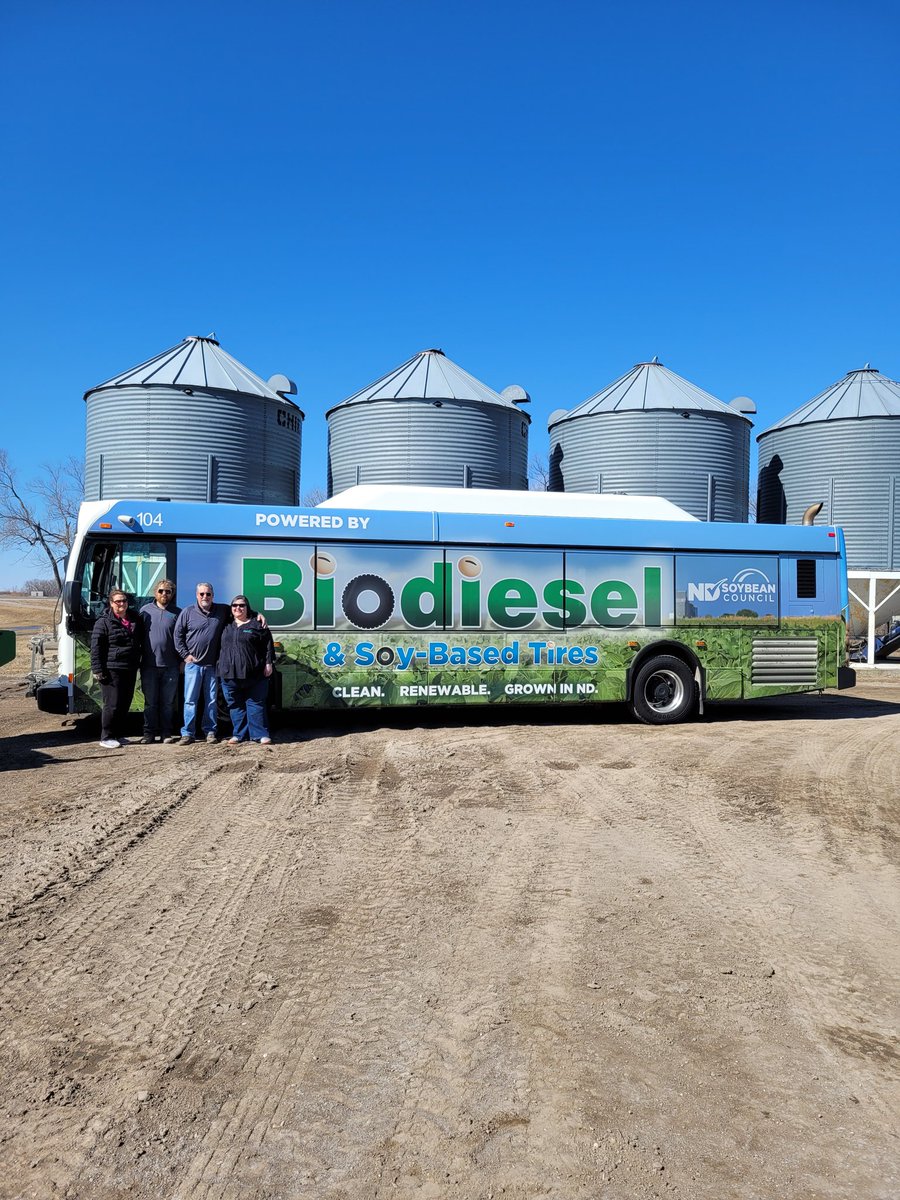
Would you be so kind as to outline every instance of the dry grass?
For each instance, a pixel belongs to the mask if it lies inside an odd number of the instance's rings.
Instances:
[[[54,627],[55,598],[35,599],[27,596],[0,592],[0,629],[16,631],[17,654],[14,660],[0,667],[0,676],[17,678],[25,674],[30,669],[31,655],[29,643],[32,636],[41,631],[51,631]]]

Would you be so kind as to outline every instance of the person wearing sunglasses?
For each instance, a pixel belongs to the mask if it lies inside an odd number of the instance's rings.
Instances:
[[[114,749],[128,742],[123,736],[134,691],[143,640],[143,618],[129,606],[128,597],[122,589],[113,589],[109,595],[109,607],[94,625],[91,643],[91,672],[100,685],[102,700],[100,745],[105,749]]]
[[[164,578],[155,585],[154,598],[139,610],[143,620],[143,650],[141,664],[141,681],[144,698],[144,723],[142,744],[153,744],[157,739],[171,744],[177,741],[177,709],[181,664],[181,659],[175,647],[174,634],[176,622],[181,610],[175,604],[175,583]]]
[[[223,631],[233,620],[233,611],[230,606],[215,603],[213,585],[202,581],[196,588],[196,604],[185,607],[176,620],[174,636],[175,648],[184,663],[184,713],[179,745],[189,745],[202,735],[209,744],[218,743],[218,682],[216,671]],[[268,624],[261,615],[258,619],[263,628]]]
[[[216,667],[223,627],[232,619],[230,609],[225,605],[215,603],[213,585],[206,581],[196,584],[196,603],[184,608],[176,621],[174,635],[175,648],[184,664],[184,709],[180,745],[189,745],[202,735],[209,744],[218,743],[218,685],[216,675]]]
[[[269,679],[274,669],[274,648],[271,632],[260,618],[252,613],[246,595],[236,595],[231,603],[232,622],[223,629],[217,673],[232,721],[234,735],[228,739],[228,745],[236,745],[245,739],[267,746],[271,743],[267,719],[266,706]]]

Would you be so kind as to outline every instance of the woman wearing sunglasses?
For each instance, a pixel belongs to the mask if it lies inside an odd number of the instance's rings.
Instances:
[[[274,668],[274,647],[271,633],[251,611],[247,597],[238,594],[231,603],[233,622],[223,628],[217,667],[217,673],[233,724],[233,735],[227,742],[231,746],[248,739],[265,746],[271,743],[267,720],[266,705],[268,682]]]
[[[128,606],[128,598],[125,592],[114,588],[109,595],[109,608],[95,623],[91,644],[91,670],[101,689],[102,703],[100,745],[106,749],[113,749],[127,743],[123,735],[134,690],[143,641],[143,620],[139,614]]]

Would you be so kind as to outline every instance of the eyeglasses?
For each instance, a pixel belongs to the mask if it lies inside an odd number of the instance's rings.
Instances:
[[[157,594],[173,594],[173,589],[169,588],[161,588],[163,587],[157,589]]]
[[[246,609],[247,605],[243,603],[234,603],[230,606],[233,608],[240,609]]]
[[[198,591],[197,593],[198,597],[212,597],[214,592],[210,591]]]
[[[116,598],[111,601],[112,604],[117,605],[123,604],[127,605],[127,598]]]

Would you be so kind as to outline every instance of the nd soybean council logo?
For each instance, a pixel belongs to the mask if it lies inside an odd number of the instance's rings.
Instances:
[[[726,576],[714,582],[687,583],[687,601],[733,603],[740,604],[775,598],[777,587],[760,568],[746,568],[739,571],[730,579]]]

